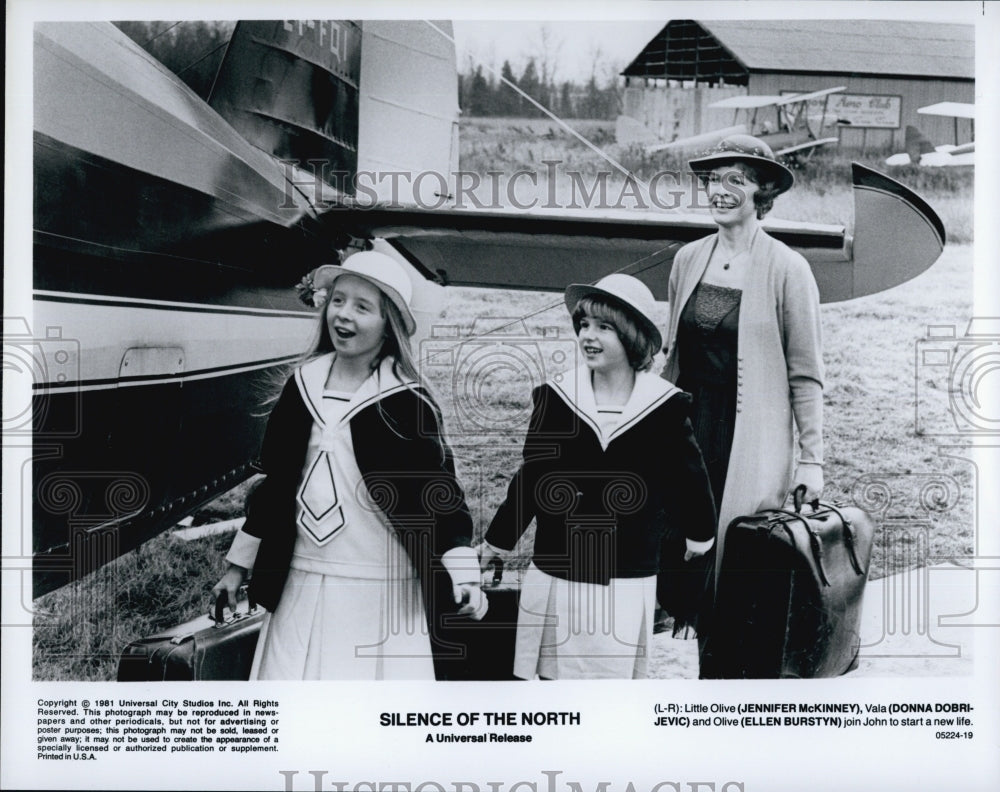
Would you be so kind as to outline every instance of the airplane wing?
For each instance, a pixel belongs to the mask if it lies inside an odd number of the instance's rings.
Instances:
[[[750,109],[777,105],[783,103],[783,97],[779,96],[759,95],[737,95],[708,104],[709,108],[720,109]]]
[[[846,90],[846,86],[839,86],[801,94],[796,94],[781,96],[777,104],[782,105],[811,101],[823,97]]]
[[[822,146],[839,143],[839,138],[835,137],[824,138],[806,141],[802,143],[790,146],[774,151],[777,156],[793,154],[799,152],[812,150]]]
[[[667,143],[659,143],[646,146],[646,153],[655,153],[660,151],[704,148],[708,148],[728,136],[747,133],[747,127],[743,124],[739,124],[726,127],[700,134],[678,139]]]
[[[771,106],[782,106],[810,101],[835,93],[845,91],[845,85],[806,93],[776,96],[770,95],[742,95],[734,96],[711,103],[709,107],[717,109],[750,109]]]
[[[954,156],[956,155],[969,154],[975,151],[975,142],[970,142],[968,143],[956,146],[947,144],[937,147],[937,151],[943,151]]]
[[[917,113],[924,114],[971,119],[975,119],[975,105],[971,103],[946,101],[918,108]]]
[[[707,215],[628,211],[602,212],[558,210],[535,211],[429,210],[414,208],[375,207],[367,209],[335,208],[321,217],[319,222],[361,237],[384,237],[425,276],[445,284],[500,288],[562,291],[571,282],[594,281],[611,272],[625,271],[645,281],[660,301],[666,298],[667,282],[674,255],[683,244],[714,232],[715,225]],[[946,237],[943,224],[932,208],[905,186],[856,162],[853,167],[856,229],[852,239],[841,226],[775,221],[764,224],[768,231],[802,253],[810,261],[823,302],[834,302],[876,293],[913,278],[930,267],[942,252]]]

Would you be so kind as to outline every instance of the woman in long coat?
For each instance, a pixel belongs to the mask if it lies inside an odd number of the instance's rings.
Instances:
[[[719,232],[685,246],[676,256],[669,281],[668,297],[671,307],[663,377],[692,394],[694,402],[694,432],[706,462],[719,513],[716,552],[716,573],[724,553],[726,527],[736,517],[782,506],[790,492],[801,484],[806,487],[806,502],[819,498],[823,488],[823,444],[822,437],[823,369],[818,290],[806,259],[762,230],[760,221],[778,196],[793,185],[793,174],[776,160],[767,143],[747,135],[733,135],[688,164],[706,184],[711,211]],[[699,625],[701,677],[718,676],[711,650],[712,619],[708,608]]]

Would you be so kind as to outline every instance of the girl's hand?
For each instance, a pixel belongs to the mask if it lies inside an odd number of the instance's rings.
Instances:
[[[684,557],[685,563],[693,559],[704,555],[709,552],[714,545],[714,538],[709,540],[701,541],[686,539],[686,547]]]
[[[212,589],[213,606],[223,592],[226,596],[226,601],[232,611],[235,613],[237,601],[237,591],[246,579],[248,569],[231,563],[228,569],[221,579]]]
[[[466,615],[476,620],[480,619],[486,614],[488,606],[488,600],[483,592],[479,583],[462,583],[453,585],[455,603],[460,605],[458,615]]]
[[[495,549],[490,546],[485,540],[475,547],[479,559],[480,569],[485,571],[489,567],[491,563],[498,555]]]

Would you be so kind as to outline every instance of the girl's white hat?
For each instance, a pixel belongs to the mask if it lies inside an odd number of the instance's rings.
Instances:
[[[399,310],[408,336],[412,336],[416,329],[416,323],[410,308],[413,290],[412,282],[400,264],[388,255],[374,251],[361,251],[350,256],[340,265],[321,265],[312,274],[312,288],[316,291],[331,288],[334,282],[342,275],[349,274],[359,277],[369,282],[385,294]]]
[[[579,301],[585,297],[594,296],[605,298],[611,297],[613,302],[622,305],[638,318],[650,333],[655,342],[656,347],[662,346],[662,337],[655,321],[655,298],[651,291],[643,282],[632,276],[621,273],[614,273],[601,279],[595,284],[571,284],[565,291],[565,304],[572,315]]]

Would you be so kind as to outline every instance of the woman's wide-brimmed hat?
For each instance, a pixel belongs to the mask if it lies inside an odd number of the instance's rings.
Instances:
[[[631,314],[635,316],[651,335],[658,349],[662,344],[662,337],[655,321],[655,298],[651,291],[643,282],[632,276],[620,273],[614,273],[601,279],[595,284],[571,284],[565,289],[564,300],[569,311],[572,315],[579,301],[586,297],[595,296],[603,298],[610,298],[610,302],[621,305]]]
[[[408,336],[412,336],[416,329],[416,323],[410,308],[413,292],[413,285],[407,273],[399,263],[388,255],[374,251],[361,251],[350,256],[340,265],[322,265],[311,273],[311,288],[314,293],[330,289],[337,279],[343,275],[350,274],[367,281],[384,293],[400,312]]]
[[[696,173],[705,173],[717,167],[736,162],[743,162],[754,168],[760,175],[762,182],[773,182],[780,193],[787,191],[793,185],[794,175],[787,167],[777,161],[772,149],[761,139],[744,134],[726,136],[717,144],[688,163],[689,167]]]

